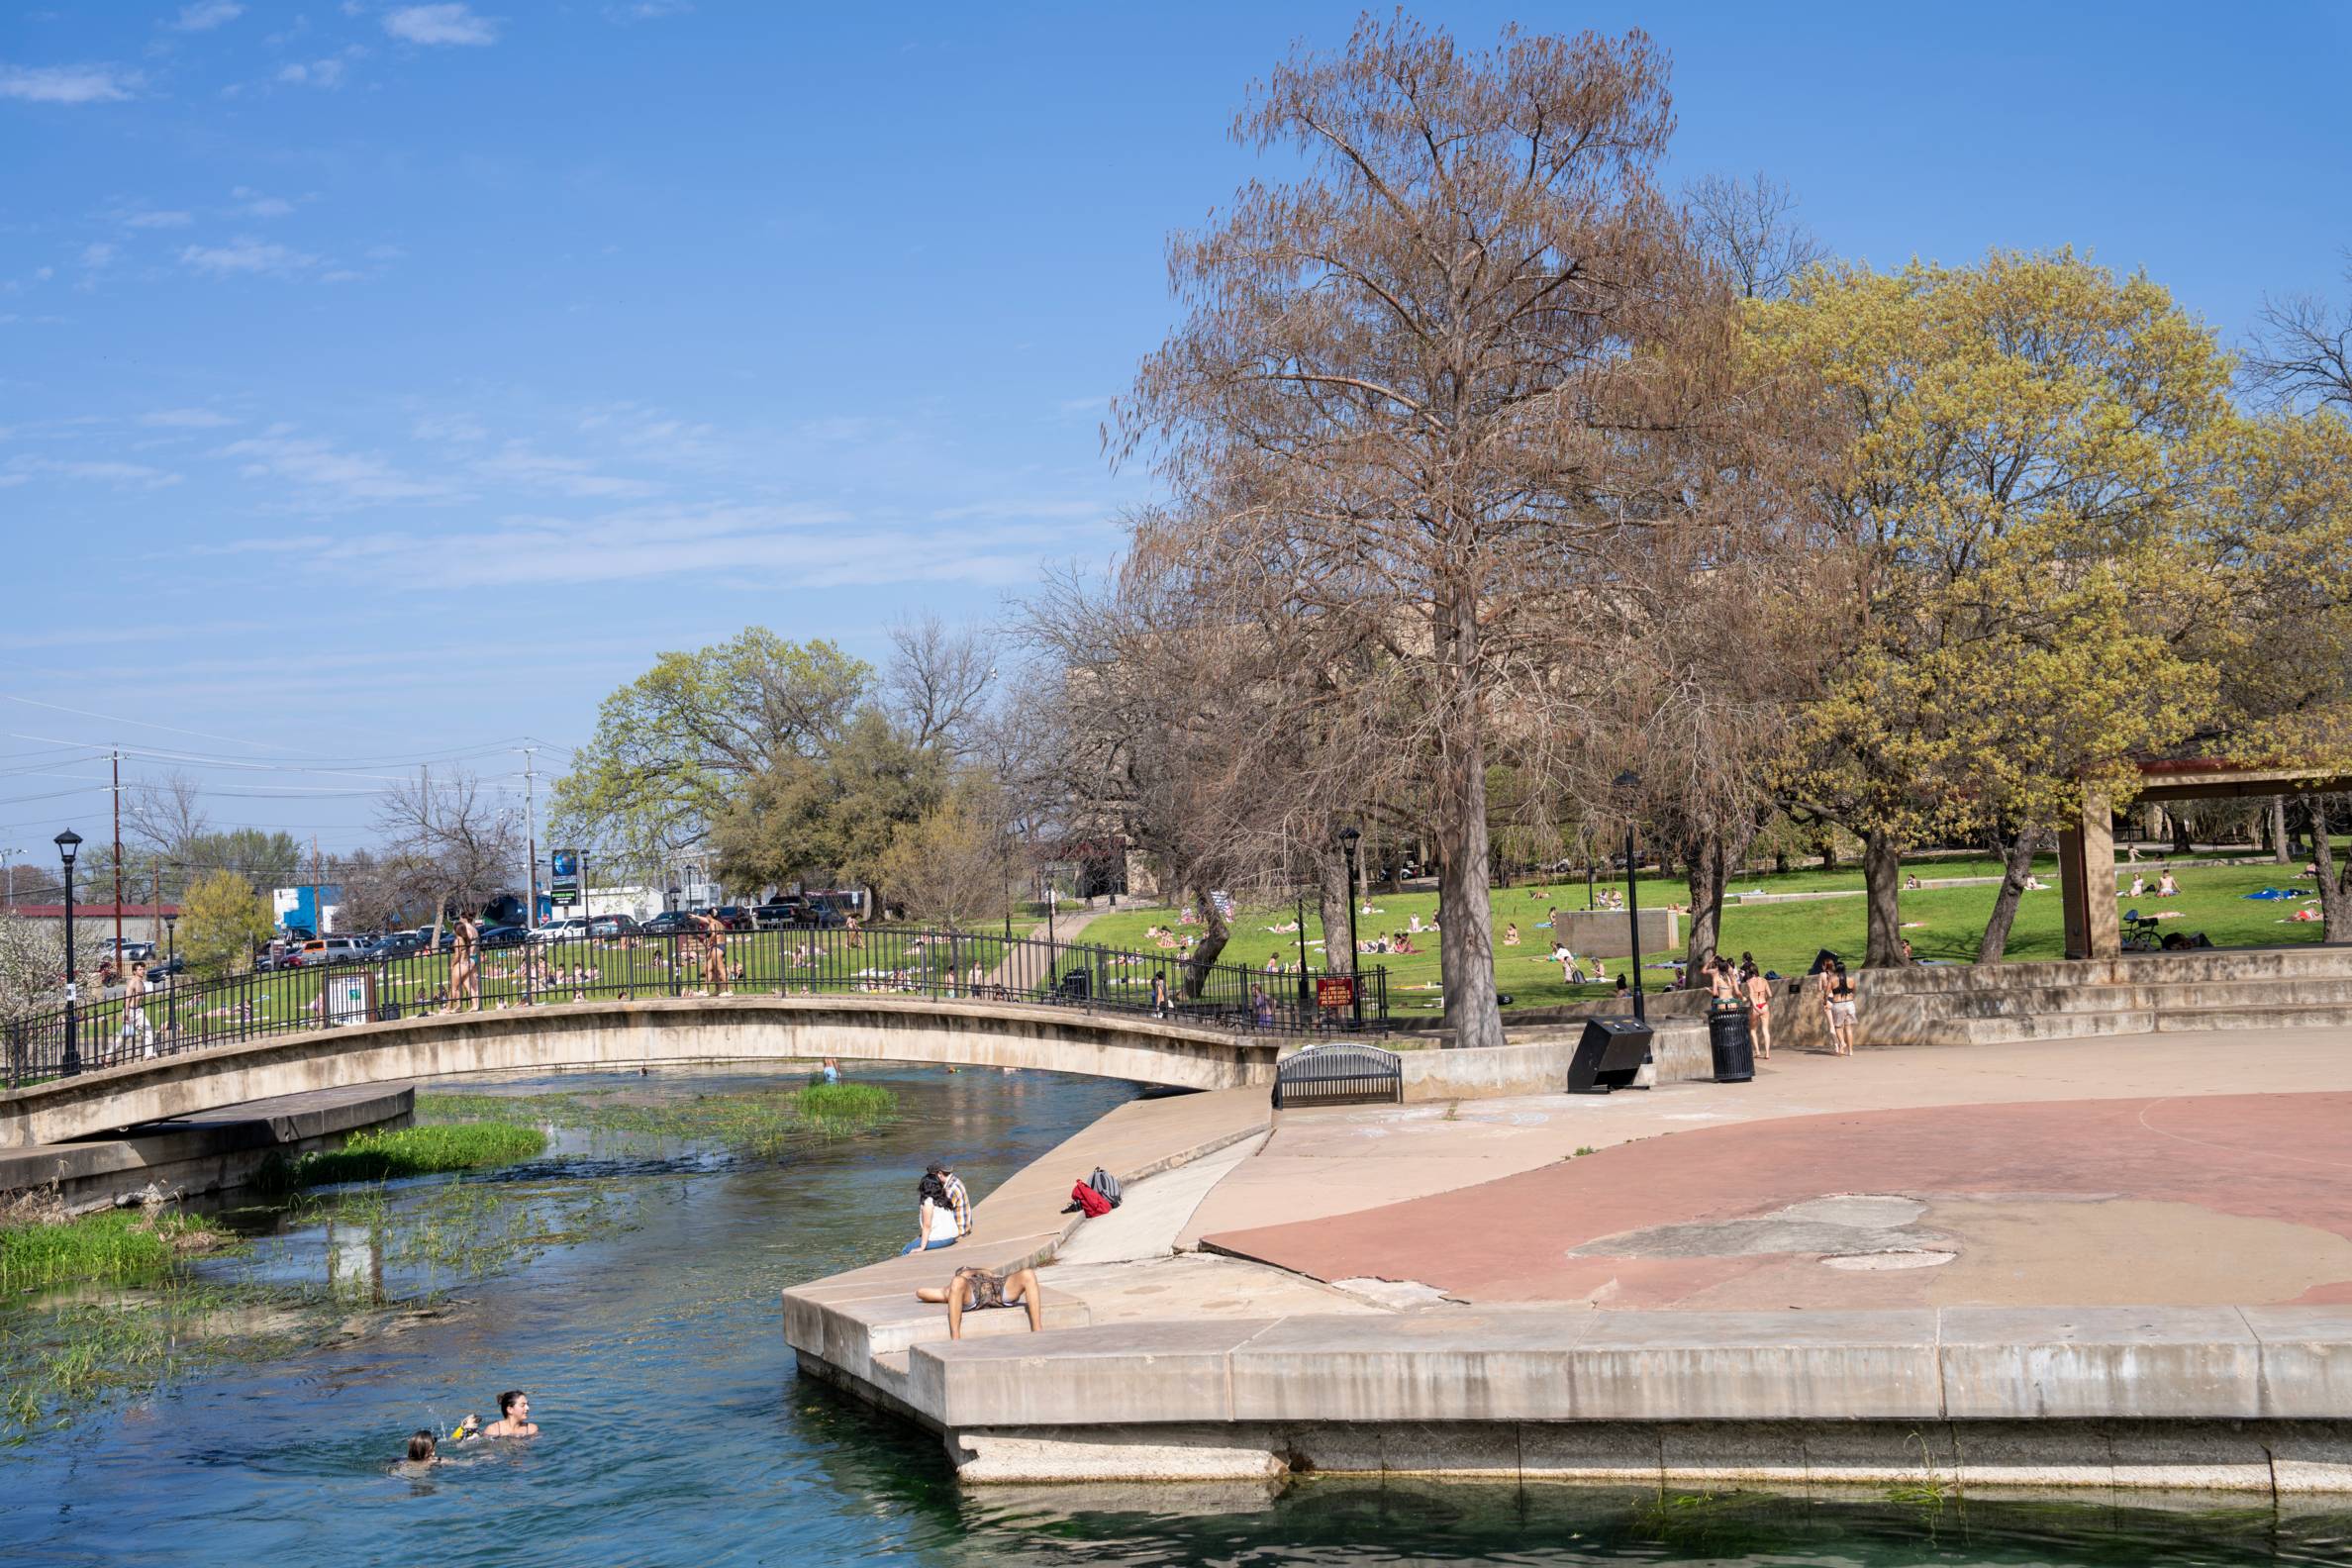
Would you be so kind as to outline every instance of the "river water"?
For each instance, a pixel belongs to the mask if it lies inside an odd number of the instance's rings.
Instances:
[[[1600,1492],[1563,1486],[1398,1485],[1311,1479],[1286,1488],[960,1490],[934,1442],[798,1376],[780,1334],[779,1288],[882,1256],[911,1232],[912,1181],[929,1155],[950,1156],[978,1195],[1136,1091],[1124,1086],[1045,1075],[874,1069],[901,1096],[900,1120],[874,1132],[743,1158],[717,1148],[562,1133],[546,1158],[499,1173],[500,1219],[449,1210],[450,1182],[405,1183],[389,1199],[426,1217],[392,1244],[348,1225],[291,1224],[236,1267],[251,1277],[433,1303],[430,1316],[360,1313],[366,1332],[288,1353],[190,1369],[0,1454],[0,1561],[50,1564],[705,1564],[1157,1565],[1655,1562],[1731,1565],[2352,1563],[2352,1518],[2332,1513],[2129,1511],[2076,1504],[2024,1508],[1946,1498],[1818,1502]],[[543,1434],[407,1476],[390,1465],[411,1429],[494,1414],[498,1389],[528,1389]],[[785,1093],[798,1078],[575,1076],[497,1088],[650,1098]],[[497,1234],[480,1272],[446,1245]]]

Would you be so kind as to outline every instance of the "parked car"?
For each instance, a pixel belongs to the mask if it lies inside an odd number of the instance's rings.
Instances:
[[[728,931],[748,931],[755,929],[757,923],[751,910],[741,906],[723,906],[709,912],[720,920]]]
[[[356,938],[345,935],[332,935],[305,941],[286,955],[282,966],[292,968],[310,968],[363,961],[364,948]]]
[[[846,918],[842,911],[829,904],[805,905],[793,923],[799,929],[840,929],[846,926]]]
[[[652,936],[671,936],[699,930],[698,926],[690,922],[689,912],[667,911],[650,918],[639,927],[639,933]]]
[[[581,940],[588,932],[588,924],[583,918],[568,918],[539,927],[531,932],[531,939],[536,942],[544,943]]]
[[[796,899],[785,898],[756,906],[750,911],[757,929],[782,929],[796,925],[806,904]]]
[[[604,938],[634,935],[639,933],[642,929],[635,917],[625,914],[614,914],[601,917],[593,917],[588,922],[588,933],[591,937]]]
[[[395,932],[382,937],[364,949],[360,957],[366,962],[381,962],[406,958],[427,952],[431,946],[431,934],[429,931],[423,933],[408,931]]]
[[[482,931],[479,938],[481,947],[485,949],[510,947],[524,944],[531,937],[528,929],[518,925],[502,925],[490,927]]]
[[[151,963],[147,971],[150,982],[185,975],[187,964],[185,957],[176,955]]]

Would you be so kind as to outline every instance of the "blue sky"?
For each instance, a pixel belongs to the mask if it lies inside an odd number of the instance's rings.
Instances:
[[[0,17],[0,531],[10,589],[0,624],[0,846],[40,848],[67,821],[89,834],[106,811],[90,749],[123,742],[134,778],[188,760],[218,821],[316,831],[329,850],[363,842],[377,776],[430,756],[506,774],[508,738],[583,739],[599,698],[664,648],[700,644],[756,623],[878,656],[886,624],[913,611],[989,620],[1049,561],[1104,556],[1149,476],[1108,472],[1095,434],[1104,404],[1167,328],[1163,237],[1206,216],[1253,166],[1224,136],[1245,86],[1297,39],[1336,46],[1353,6],[798,7],[764,3],[196,3],[18,9]],[[1675,177],[1763,169],[1797,188],[1806,218],[1836,252],[1882,263],[2067,243],[2155,275],[2233,341],[2269,292],[2335,288],[2352,234],[2352,133],[2340,111],[2352,9],[2293,4],[2228,15],[2187,6],[1765,7],[1430,7],[1421,14],[1483,41],[1511,16],[1535,29],[1645,27],[1675,54]]]

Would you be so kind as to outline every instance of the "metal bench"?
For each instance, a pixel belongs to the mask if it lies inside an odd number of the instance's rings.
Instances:
[[[1273,1109],[1280,1110],[1312,1106],[1402,1103],[1402,1066],[1398,1053],[1378,1047],[1358,1044],[1310,1045],[1279,1063],[1272,1093]]]

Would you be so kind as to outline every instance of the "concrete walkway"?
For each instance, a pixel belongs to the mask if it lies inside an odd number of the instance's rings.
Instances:
[[[1115,1216],[1069,1234],[1005,1242],[1059,1253],[1042,1267],[1048,1331],[1033,1338],[1016,1314],[992,1314],[959,1345],[901,1297],[915,1276],[890,1263],[787,1295],[787,1327],[804,1365],[939,1429],[966,1480],[1248,1478],[1295,1468],[1804,1487],[1814,1482],[2093,1488],[2199,1487],[2266,1493],[2352,1489],[2352,1029],[2162,1034],[1866,1052],[1851,1059],[1783,1049],[1749,1084],[1682,1083],[1595,1099],[1556,1095],[1287,1113],[1265,1129],[1262,1091],[1232,1091],[1229,1107],[1144,1101],[1088,1132],[1127,1151],[1175,1150]],[[1058,1197],[1085,1161],[1055,1152],[1037,1182]]]

